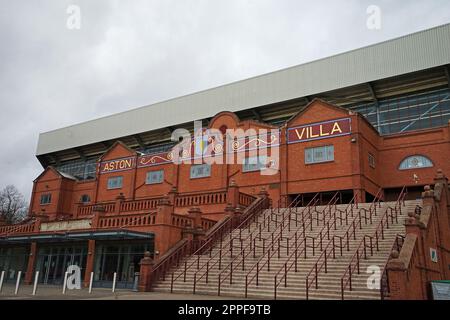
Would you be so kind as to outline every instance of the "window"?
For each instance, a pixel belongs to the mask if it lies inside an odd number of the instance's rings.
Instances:
[[[82,195],[81,198],[81,203],[88,203],[92,200],[90,200],[90,196],[88,195]]]
[[[121,176],[117,176],[119,177],[113,177],[108,179],[108,185],[107,187],[109,190],[114,189],[118,189],[122,188],[123,181],[123,177]]]
[[[334,146],[332,145],[328,145],[330,146],[325,146],[305,149],[305,163],[308,164],[319,163],[333,161],[334,159]]]
[[[370,167],[375,168],[375,158],[370,152],[368,155],[368,160]]]
[[[194,165],[191,167],[190,174],[190,178],[193,179],[198,178],[209,177],[211,174],[211,165],[207,164],[202,164],[200,165]]]
[[[146,184],[155,184],[162,183],[164,179],[164,172],[163,170],[159,170],[157,171],[153,171],[147,172],[146,180]]]
[[[50,204],[51,202],[51,194],[45,194],[41,195],[41,197],[40,204],[43,205]]]
[[[402,161],[399,167],[399,170],[404,170],[420,168],[433,167],[433,165],[432,161],[428,158],[424,156],[419,155],[416,155],[408,157]]]
[[[268,168],[266,167],[267,157],[265,156],[256,156],[254,157],[249,157],[244,159],[243,168],[243,172],[250,172],[262,170]]]

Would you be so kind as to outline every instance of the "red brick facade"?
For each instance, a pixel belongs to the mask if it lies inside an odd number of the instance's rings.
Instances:
[[[91,229],[122,228],[138,231],[153,232],[155,236],[155,249],[162,255],[186,235],[185,230],[193,225],[206,230],[226,215],[238,208],[248,206],[262,190],[267,190],[273,206],[282,205],[289,195],[335,192],[341,190],[357,192],[360,201],[365,201],[381,187],[388,198],[391,191],[404,186],[421,188],[425,185],[434,185],[434,175],[439,167],[445,175],[450,175],[450,126],[385,136],[380,136],[365,118],[348,110],[334,106],[320,100],[314,100],[304,110],[293,117],[280,128],[254,121],[240,121],[234,113],[222,112],[215,116],[208,127],[220,130],[229,129],[279,129],[279,171],[273,175],[262,175],[259,171],[243,172],[243,164],[212,164],[210,177],[191,179],[190,174],[191,164],[157,163],[153,166],[139,167],[140,154],[117,141],[98,161],[96,179],[88,181],[79,181],[60,173],[52,167],[47,168],[34,182],[29,215],[37,218],[33,231],[38,232],[40,223],[55,221],[80,221],[91,219]],[[321,163],[305,164],[305,149],[331,145],[335,148],[333,160]],[[414,155],[421,155],[430,159],[433,166],[399,171],[400,163],[406,158]],[[156,184],[145,184],[148,171],[164,170],[164,181]],[[122,176],[122,187],[108,190],[108,178]],[[343,128],[337,129],[324,124],[342,120],[349,123],[348,132]],[[416,227],[408,226],[408,235],[405,248],[420,240],[411,240]],[[41,204],[41,196],[52,194],[48,204]],[[89,256],[86,271],[91,272],[94,258]],[[89,242],[89,252],[95,251],[95,240]],[[288,139],[288,130],[300,128]],[[90,199],[89,203],[80,203],[83,195]],[[89,280],[89,274],[85,273],[85,282]],[[397,285],[392,279],[392,288]],[[422,237],[418,230],[417,236]],[[247,155],[249,151],[242,151]]]

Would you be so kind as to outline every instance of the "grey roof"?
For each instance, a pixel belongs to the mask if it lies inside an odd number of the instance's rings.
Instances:
[[[435,67],[450,64],[450,24],[441,26],[326,58],[251,78],[150,105],[48,132],[40,134],[37,150],[37,156],[68,149],[127,136],[211,117],[222,111],[231,111],[235,112],[343,88]]]

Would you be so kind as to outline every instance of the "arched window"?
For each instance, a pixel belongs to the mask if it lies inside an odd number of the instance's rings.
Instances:
[[[415,156],[410,156],[403,160],[399,166],[399,170],[404,170],[422,168],[433,167],[433,165],[432,161],[428,158],[424,156],[418,155],[413,155]]]
[[[86,195],[82,195],[80,200],[81,200],[82,203],[89,203],[90,201],[90,196],[85,194]]]

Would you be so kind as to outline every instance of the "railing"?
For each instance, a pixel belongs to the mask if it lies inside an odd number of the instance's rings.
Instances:
[[[314,284],[316,289],[318,289],[318,280],[319,274],[323,268],[326,274],[328,272],[327,268],[328,259],[332,254],[334,260],[336,256],[336,249],[340,249],[340,255],[342,256],[344,247],[348,252],[350,249],[350,245],[351,237],[356,240],[357,225],[359,225],[359,229],[362,229],[362,219],[364,218],[364,224],[372,223],[373,219],[372,216],[377,214],[377,207],[381,206],[382,189],[380,188],[377,193],[370,206],[369,209],[361,208],[358,210],[358,214],[350,224],[344,235],[345,236],[333,236],[317,260],[315,264],[307,275],[305,280],[306,284],[305,289],[306,299],[309,299],[309,289]],[[353,218],[353,205],[349,204],[352,213]],[[348,223],[348,213],[345,218]],[[354,200],[356,200],[356,193],[354,196]],[[360,213],[364,211],[364,216]],[[314,276],[310,279],[313,274]],[[336,225],[336,220],[334,222]]]
[[[163,282],[167,273],[171,268],[176,267],[178,268],[182,259],[186,256],[190,255],[194,252],[201,246],[202,242],[193,240],[183,239],[173,247],[157,261],[153,268],[151,281],[150,282],[150,287],[158,280],[162,278]]]
[[[382,278],[381,276],[380,283],[380,294],[381,300],[383,300],[388,296],[390,292],[389,281],[388,273],[386,268],[389,261],[389,259],[387,259],[385,265],[384,263]],[[390,252],[394,251],[400,252],[405,240],[405,236],[398,234],[397,234],[393,245]]]
[[[240,245],[241,253],[248,248],[248,244],[244,249],[242,244],[250,239],[250,245],[259,238],[261,242],[261,234],[263,229],[267,224],[267,228],[270,228],[270,221],[268,221],[272,219],[272,213],[263,218],[263,221],[261,222],[254,218],[250,217],[244,220],[237,229],[239,230],[239,237],[230,235],[230,241],[225,245],[229,247],[230,256],[233,260],[233,255],[234,241],[239,239],[241,246]],[[209,270],[217,265],[219,270],[223,269],[222,268],[222,254],[223,246],[221,242],[219,250],[214,256],[210,255],[210,259],[201,268],[199,265],[200,256],[197,257],[197,270],[194,275],[193,292],[195,295],[196,291],[196,287],[197,283],[203,278],[205,278],[207,284],[208,283],[209,277]],[[257,222],[259,227],[256,228],[251,231],[248,228],[248,233],[245,239],[242,238],[242,230],[248,226],[249,226],[251,222]],[[218,258],[215,262],[211,263],[217,256]],[[220,285],[218,291],[220,296]],[[237,259],[240,256],[237,256],[233,261]],[[261,210],[267,207],[267,203],[266,205]],[[226,270],[230,265],[229,265],[224,269]],[[219,283],[220,281],[220,274],[219,276]],[[203,274],[201,272],[204,270]]]
[[[298,257],[304,254],[304,258],[307,259],[307,244],[305,230],[299,235],[303,238],[297,237],[297,232],[294,239],[295,243],[294,250],[282,266],[274,276],[274,299],[277,299],[277,289],[284,279],[284,286],[287,287],[288,273],[294,266],[294,271],[297,272]],[[323,215],[321,220],[324,224],[318,234],[319,236],[319,245],[321,252],[323,249],[322,241],[323,242],[324,235],[327,235],[327,239],[330,240],[330,228],[334,226],[336,230],[336,221],[335,211],[332,211],[332,206],[336,206],[337,201],[339,201],[339,192],[337,192],[329,202],[326,208],[322,211]],[[315,242],[316,238],[312,237],[307,237],[312,239],[312,245],[313,255],[315,255],[315,249],[316,247]],[[332,212],[334,218],[332,223],[330,226],[329,220],[332,216]],[[284,275],[278,278],[283,271]],[[301,246],[302,248],[299,253],[298,251]],[[350,201],[355,201],[355,197]],[[319,217],[317,215],[317,221],[319,221]],[[301,239],[300,243],[297,239]],[[312,218],[310,222],[312,225]],[[346,211],[349,206],[347,206]]]
[[[5,226],[0,227],[0,235],[5,236],[7,236],[11,234],[18,234],[34,232],[35,226],[34,222],[30,224],[15,225],[11,225]]]
[[[371,255],[372,257],[374,247],[379,251],[379,238],[384,239],[384,230],[389,228],[389,219],[391,219],[391,223],[394,223],[394,218],[397,223],[398,221],[398,215],[401,215],[401,206],[404,205],[404,201],[407,191],[406,187],[403,187],[394,207],[395,208],[387,207],[385,212],[377,226],[373,235],[374,236],[369,236],[365,235],[359,244],[346,269],[343,276],[341,278],[341,298],[344,299],[345,290],[348,288],[352,292],[352,277],[355,271],[360,275],[360,262],[361,258],[367,259],[367,248],[371,249]],[[368,240],[371,245],[366,245]]]
[[[328,270],[328,258],[332,255],[334,260],[336,257],[336,247],[340,247],[336,245],[336,238],[341,243],[340,248],[340,255],[342,256],[343,252],[342,251],[342,237],[337,236],[333,236],[330,240],[326,246],[322,251],[313,267],[307,275],[306,278],[306,288],[305,286],[306,294],[306,300],[310,299],[309,298],[309,289],[312,284],[315,284],[315,288],[318,289],[318,277],[323,268],[327,274]],[[310,277],[314,271],[314,277],[312,277],[312,281],[310,281]]]
[[[171,292],[173,292],[173,286],[175,281],[182,276],[184,283],[186,280],[187,271],[195,267],[199,270],[200,256],[201,255],[209,250],[210,259],[212,259],[211,255],[213,246],[218,242],[220,248],[217,254],[222,254],[223,240],[225,235],[230,235],[229,243],[232,238],[232,231],[237,228],[241,229],[244,228],[253,221],[258,218],[259,213],[268,207],[269,203],[268,198],[257,198],[250,206],[246,208],[244,212],[240,218],[236,219],[229,217],[224,218],[220,223],[215,225],[210,231],[206,238],[192,255],[197,255],[197,259],[193,261],[188,265],[188,261],[185,259],[184,271],[176,276],[172,272],[171,283]]]
[[[250,205],[256,198],[254,196],[239,192],[239,205],[246,207]]]
[[[217,191],[219,192],[214,192],[206,194],[205,193],[199,194],[177,195],[175,202],[175,206],[180,207],[185,207],[201,205],[216,204],[222,204],[226,203],[227,199],[227,191]]]
[[[102,212],[108,213],[115,212],[115,203],[113,202],[111,203],[100,203],[88,205],[82,205],[78,206],[77,212],[78,216],[91,215],[92,215],[95,210],[98,209],[102,210]]]
[[[100,217],[97,228],[120,228],[131,227],[146,226],[155,224],[156,216],[156,212],[150,213],[144,216],[140,215],[126,215],[110,216]]]
[[[125,201],[120,204],[120,212],[130,212],[143,211],[147,211],[152,209],[156,209],[159,202],[162,198],[152,198],[148,199],[138,200]]]
[[[270,260],[276,252],[280,257],[280,239],[282,239],[282,232],[284,228],[284,224],[285,218],[284,218],[281,225],[282,227],[276,239],[274,239],[272,232],[272,242],[271,244],[256,263],[251,267],[246,276],[245,281],[245,297],[247,297],[248,292],[248,288],[252,282],[256,279],[256,285],[259,286],[259,273],[267,264],[268,272],[270,271]],[[311,207],[315,207],[319,199],[319,192],[310,201],[307,206],[303,208],[301,218],[301,227],[303,230],[303,235],[307,227],[312,227],[312,218]],[[286,216],[289,217],[288,227],[290,232],[290,225],[292,210],[291,210],[293,206],[298,204],[298,199],[300,195],[298,195],[288,206],[289,211],[289,215]],[[308,221],[306,225],[305,223],[304,212],[308,210]],[[278,242],[278,250],[274,250],[274,245]],[[296,234],[294,234],[296,243],[298,240]],[[219,279],[219,293],[220,291],[220,277]],[[299,214],[296,211],[296,220]],[[256,274],[251,275],[253,271]],[[296,224],[299,221],[295,220]],[[296,232],[299,230],[297,228]]]

